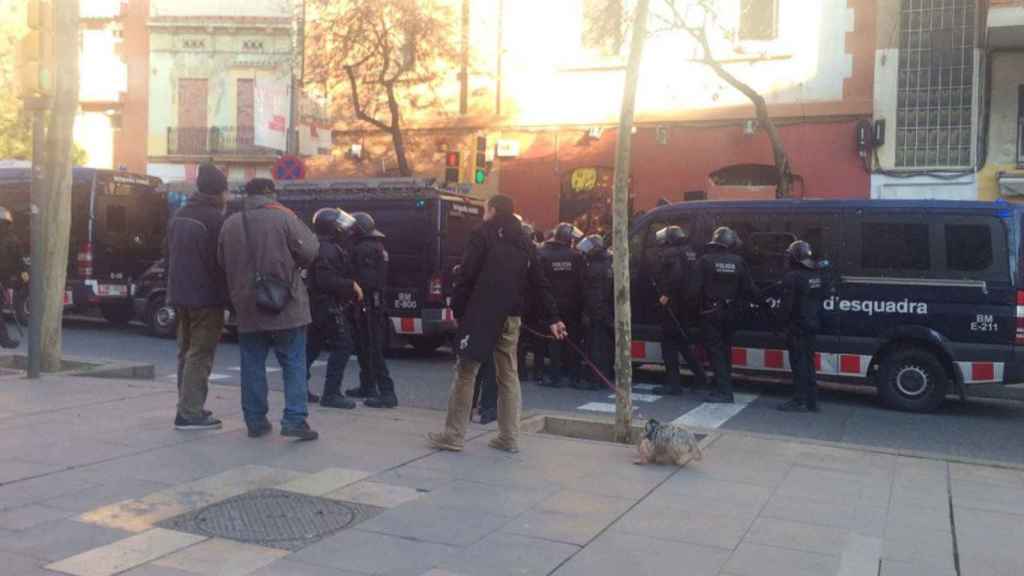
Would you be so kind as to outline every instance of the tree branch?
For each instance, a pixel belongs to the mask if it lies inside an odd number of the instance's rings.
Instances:
[[[351,65],[345,65],[345,71],[348,78],[351,92],[351,99],[355,115],[360,119],[382,130],[390,131],[392,127],[366,113],[360,103],[358,93],[358,85],[354,67]]]

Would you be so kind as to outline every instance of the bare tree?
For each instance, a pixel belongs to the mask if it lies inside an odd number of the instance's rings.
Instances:
[[[440,86],[455,75],[461,54],[452,41],[455,36],[452,25],[456,20],[449,6],[437,0],[309,0],[306,40],[306,80],[311,86],[319,87],[333,104],[334,112],[342,118],[365,123],[390,135],[401,176],[412,176],[413,168],[408,161],[403,129],[405,116],[418,110],[444,110],[445,100],[437,93]]]
[[[793,179],[790,161],[777,128],[769,114],[765,98],[752,87],[738,78],[728,70],[723,62],[715,57],[708,36],[709,30],[713,29],[724,35],[731,35],[732,31],[719,25],[717,14],[714,8],[714,0],[664,0],[669,12],[668,17],[661,17],[662,23],[668,25],[661,29],[685,31],[701,48],[702,56],[699,61],[712,69],[717,76],[747,97],[754,106],[758,124],[769,137],[778,178],[776,198],[790,197]]]

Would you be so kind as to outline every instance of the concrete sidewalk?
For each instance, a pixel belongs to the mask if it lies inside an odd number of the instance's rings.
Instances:
[[[212,387],[209,407],[227,422],[223,431],[183,433],[171,429],[176,393],[167,384],[73,379],[33,381],[0,378],[0,574],[7,576],[57,575],[208,576],[428,575],[432,576],[685,574],[742,576],[801,575],[1024,575],[1024,472],[726,433],[710,436],[704,459],[685,468],[634,466],[631,448],[539,434],[525,434],[519,455],[499,453],[485,446],[493,431],[474,426],[464,454],[436,453],[427,448],[423,434],[441,427],[442,413],[414,410],[344,412],[314,408],[310,423],[322,433],[318,443],[295,444],[275,435],[255,440],[247,438],[239,413],[237,388]],[[254,509],[282,521],[271,530],[240,511]],[[273,393],[271,418],[280,413],[280,393]],[[309,517],[292,516],[312,505]]]

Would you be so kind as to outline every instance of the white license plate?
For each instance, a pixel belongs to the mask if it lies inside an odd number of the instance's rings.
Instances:
[[[128,296],[128,286],[122,285],[99,285],[97,289],[97,294],[100,296],[117,297]]]

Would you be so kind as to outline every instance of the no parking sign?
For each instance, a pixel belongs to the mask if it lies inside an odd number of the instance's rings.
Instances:
[[[301,180],[305,178],[306,170],[304,163],[300,157],[289,155],[285,155],[278,159],[275,163],[272,170],[272,175],[274,179],[279,181],[290,180]]]

